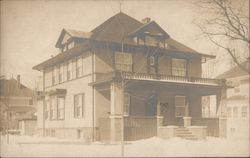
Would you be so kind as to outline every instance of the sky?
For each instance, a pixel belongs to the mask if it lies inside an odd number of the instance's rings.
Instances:
[[[119,1],[86,1],[74,0],[76,1],[62,0],[58,1],[48,0],[26,1],[27,0],[17,1],[13,0],[11,1],[1,1],[1,75],[5,75],[7,78],[16,77],[17,73],[21,75],[21,82],[31,88],[34,88],[39,77],[42,73],[32,69],[32,67],[48,59],[53,55],[54,56],[59,52],[55,47],[56,42],[63,28],[74,29],[89,32],[106,20],[120,11],[120,5]],[[148,17],[157,22],[171,37],[184,44],[204,54],[213,54],[217,49],[206,39],[196,37],[201,32],[193,22],[195,18],[199,18],[199,8],[189,1],[181,0],[130,1],[121,1],[121,11],[138,20]],[[224,61],[220,66],[225,67],[227,66]],[[222,69],[216,69],[217,74]]]

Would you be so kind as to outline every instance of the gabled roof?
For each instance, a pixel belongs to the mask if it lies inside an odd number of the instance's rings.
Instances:
[[[34,96],[34,92],[30,89],[25,86],[17,81],[18,80],[11,78],[13,79],[6,80],[8,79],[1,79],[0,82],[0,96],[4,96],[9,97],[9,96],[14,97],[30,97]]]
[[[238,77],[242,76],[249,75],[249,72],[248,73],[243,70],[238,66],[236,66],[234,67],[218,76],[216,78],[220,79],[231,78]],[[249,70],[249,58],[248,60],[242,63],[241,65],[247,69],[248,69],[248,72]]]
[[[97,27],[93,30],[91,31],[92,33],[91,39],[102,41],[115,42],[121,43],[123,40],[124,38],[124,42],[129,44],[133,44],[134,42],[132,39],[128,38],[126,38],[127,35],[144,24],[131,17],[121,12],[113,16]]]
[[[55,46],[58,48],[61,46],[61,41],[62,41],[65,34],[67,33],[70,37],[75,38],[87,39],[88,38],[91,36],[91,33],[87,32],[80,31],[76,30],[68,29],[63,28],[57,41]]]
[[[201,57],[215,58],[215,56],[198,53],[198,52],[178,42],[170,37],[157,23],[153,21],[148,23],[149,24],[144,24],[137,20],[121,12],[110,18],[94,29],[90,33],[75,30],[65,29],[62,30],[55,47],[60,47],[64,36],[66,33],[73,38],[88,39],[77,47],[69,50],[63,53],[61,53],[52,58],[45,61],[32,68],[40,71],[46,67],[55,64],[71,57],[80,53],[85,50],[91,49],[90,41],[94,41],[109,42],[129,44],[136,46],[135,41],[129,35],[139,32],[145,29],[149,29],[152,31],[154,31],[152,27],[153,26],[159,31],[166,35],[169,48],[164,49],[167,51],[185,53],[187,56],[190,55]]]
[[[153,34],[156,34],[156,36],[159,32],[162,33],[165,38],[169,38],[169,35],[158,25],[155,21],[151,21],[151,22],[145,24],[141,26],[135,30],[130,33],[129,32],[129,36],[134,36],[140,34],[142,32],[146,31],[146,30]]]

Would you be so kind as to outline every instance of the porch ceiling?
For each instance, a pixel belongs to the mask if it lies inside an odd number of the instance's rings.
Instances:
[[[170,82],[155,80],[144,80],[128,79],[130,80],[125,80],[125,90],[140,91],[166,91],[166,90],[170,92],[181,93],[194,94],[203,96],[208,95],[214,95],[219,93],[222,88],[221,86],[214,85],[200,84],[192,83]],[[107,80],[99,82],[92,83],[89,85],[91,85],[98,89],[98,88],[103,89],[105,87],[109,87],[111,82],[117,82],[117,80],[115,80],[109,79],[111,80]]]
[[[220,91],[222,87],[214,85],[197,84],[185,83],[177,83],[161,81],[145,80],[146,81],[138,80],[129,80],[126,85],[126,89],[137,90],[149,91],[147,90],[154,91],[166,91],[180,93],[192,93],[198,95],[204,95],[202,96],[209,95],[214,95],[220,92]]]

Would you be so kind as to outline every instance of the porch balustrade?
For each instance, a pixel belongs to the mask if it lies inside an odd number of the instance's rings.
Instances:
[[[207,135],[210,136],[219,137],[219,118],[198,118],[192,117],[191,125],[194,126],[207,126]]]
[[[126,72],[108,72],[110,73],[100,74],[100,73],[95,76],[97,76],[96,79],[100,81],[104,79],[108,79],[121,78],[129,80],[131,79],[138,80],[153,80],[170,82],[181,83],[201,84],[210,85],[222,86],[225,84],[224,81],[225,80],[216,79],[202,78],[196,77],[178,76],[169,75],[155,74],[142,73]]]

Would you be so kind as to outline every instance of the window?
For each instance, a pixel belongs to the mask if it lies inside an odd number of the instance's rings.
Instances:
[[[154,56],[150,56],[149,59],[150,66],[155,66],[155,57]]]
[[[234,93],[239,93],[240,91],[240,82],[236,81],[233,83],[234,91]]]
[[[175,96],[175,116],[177,117],[181,117],[185,116],[185,111],[186,97],[184,96]]]
[[[115,54],[115,66],[117,70],[131,72],[132,70],[132,54],[128,53],[122,53],[118,52],[116,53]]]
[[[182,59],[172,59],[172,75],[177,76],[186,76],[186,60]]]
[[[227,116],[228,118],[232,117],[231,107],[227,107]]]
[[[74,114],[75,118],[82,118],[84,115],[84,94],[78,94],[74,96]]]
[[[49,117],[50,101],[48,98],[45,102],[45,117],[44,115],[45,119],[46,121]]]
[[[53,72],[52,81],[53,85],[58,84],[58,68],[56,65],[53,70]]]
[[[128,117],[129,113],[130,101],[130,95],[127,93],[125,93],[124,96],[124,107],[123,112],[124,110],[124,115],[127,115]]]
[[[145,36],[145,41],[146,45],[153,46],[158,46],[159,44],[159,40],[154,37],[149,36]]]
[[[73,71],[73,65],[72,60],[70,60],[68,61],[67,72],[67,80],[71,80],[73,75],[72,73]]]
[[[82,56],[78,56],[80,57],[77,57],[77,64],[76,73],[76,77],[81,77],[83,74],[83,61]]]
[[[241,116],[244,118],[248,117],[247,116],[247,108],[248,107],[245,106],[241,107]]]
[[[33,105],[33,99],[29,99],[29,105]]]
[[[51,68],[50,70],[45,71],[45,87],[51,86],[52,84],[52,76],[53,72]]]
[[[58,119],[64,119],[64,114],[65,102],[65,98],[63,97],[57,97],[57,113]]]
[[[56,97],[52,97],[51,99],[50,114],[50,118],[51,120],[55,120],[57,117],[57,102]]]
[[[75,45],[75,43],[73,41],[68,44],[68,49],[70,49],[74,47]]]
[[[63,81],[67,81],[67,63],[64,63],[63,66]]]
[[[233,107],[233,117],[236,118],[238,117],[238,107]]]
[[[60,64],[59,73],[59,83],[62,83],[64,80],[63,67],[64,69],[63,64]]]

